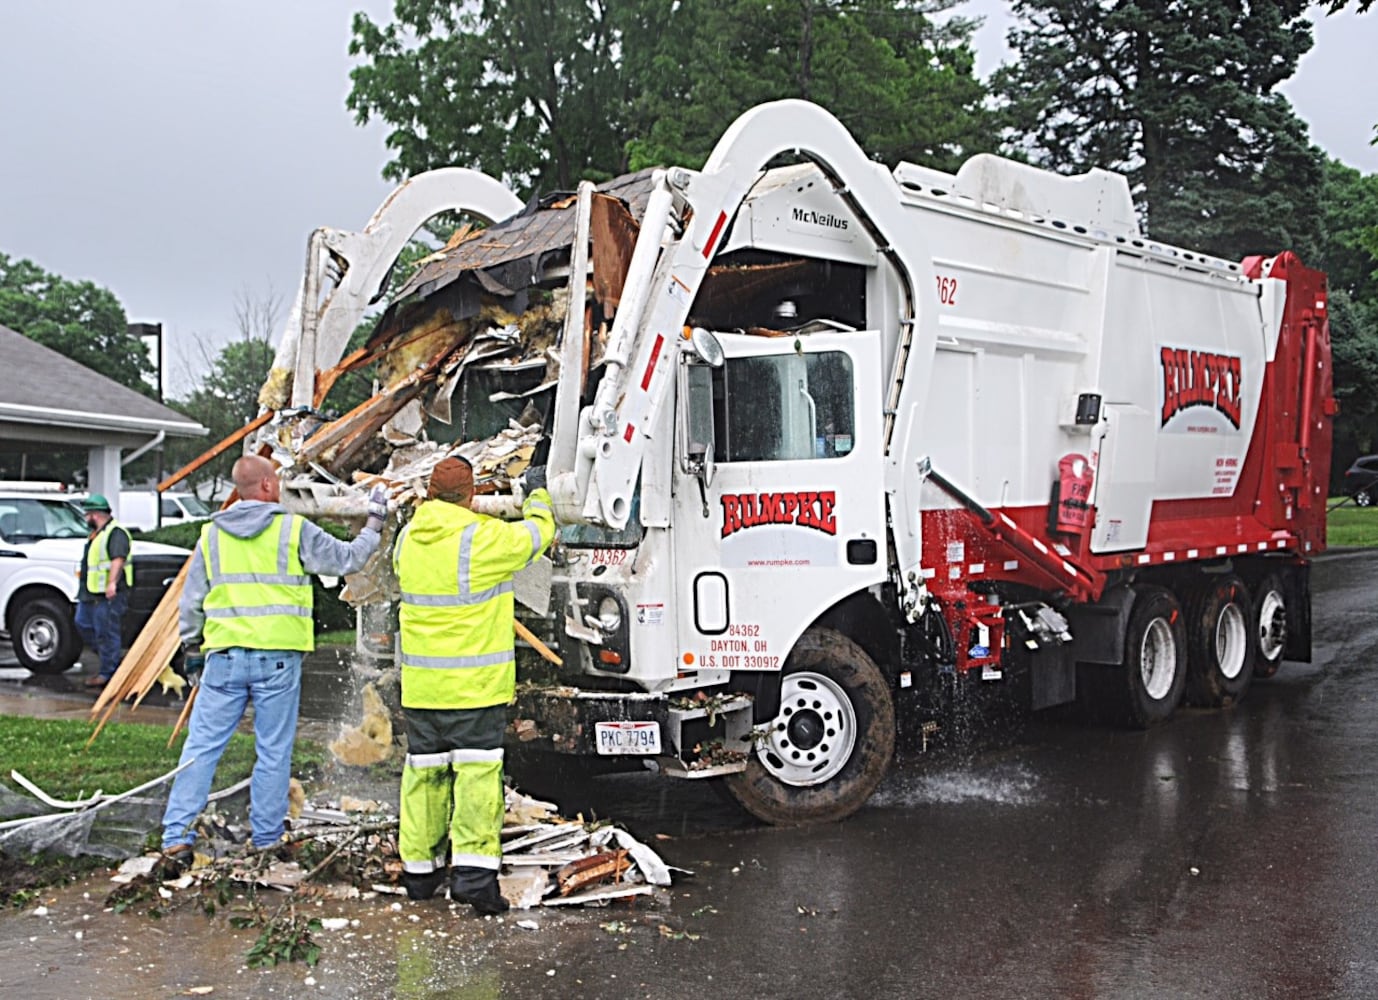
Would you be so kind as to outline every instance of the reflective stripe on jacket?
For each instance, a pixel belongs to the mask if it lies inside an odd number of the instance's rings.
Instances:
[[[108,552],[109,539],[114,530],[125,530],[112,519],[92,538],[88,551],[86,581],[86,589],[91,595],[104,596],[112,561]],[[133,574],[132,559],[126,556],[123,572],[126,587],[133,588]]]
[[[266,529],[252,538],[240,538],[211,523],[202,528],[200,545],[209,585],[204,602],[204,649],[242,648],[311,651],[314,647],[312,586],[301,563],[299,550],[303,519],[280,513]]]
[[[515,681],[513,573],[537,560],[553,540],[555,529],[549,493],[537,489],[524,501],[522,521],[506,522],[436,499],[422,504],[400,538],[393,556],[401,591],[400,617],[402,706],[407,708],[466,709],[505,704],[514,696]]]

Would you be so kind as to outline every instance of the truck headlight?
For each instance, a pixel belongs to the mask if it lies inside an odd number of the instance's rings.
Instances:
[[[598,609],[598,624],[605,634],[612,634],[618,631],[622,624],[622,612],[620,604],[614,597],[606,596],[600,601]]]

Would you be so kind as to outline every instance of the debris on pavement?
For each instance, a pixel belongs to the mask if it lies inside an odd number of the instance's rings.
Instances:
[[[139,899],[170,891],[205,890],[223,881],[289,893],[349,899],[367,892],[389,895],[405,894],[398,884],[402,868],[396,854],[397,820],[374,802],[349,797],[348,804],[359,808],[347,812],[340,804],[306,802],[292,830],[272,849],[252,849],[243,842],[248,831],[215,815],[201,818],[208,835],[200,840],[190,868],[166,879],[158,852],[127,859],[110,880],[121,887],[111,893],[112,904],[122,908]],[[555,806],[507,788],[500,889],[515,909],[526,910],[541,906],[607,905],[610,901],[646,895],[671,884],[671,870],[656,853],[623,829],[561,818]]]

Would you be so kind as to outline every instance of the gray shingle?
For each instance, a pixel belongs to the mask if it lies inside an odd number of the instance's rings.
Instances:
[[[0,326],[0,371],[7,376],[0,379],[0,404],[26,406],[102,416],[113,415],[182,425],[184,430],[170,426],[167,433],[195,436],[205,431],[193,420],[64,356],[4,326]],[[52,423],[62,424],[61,415],[55,415]]]

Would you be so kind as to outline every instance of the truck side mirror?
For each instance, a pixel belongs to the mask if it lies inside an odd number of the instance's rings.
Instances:
[[[715,469],[713,447],[715,433],[713,403],[713,369],[707,365],[693,362],[685,354],[680,369],[680,414],[681,466],[683,471],[696,476],[705,490],[711,483]]]

